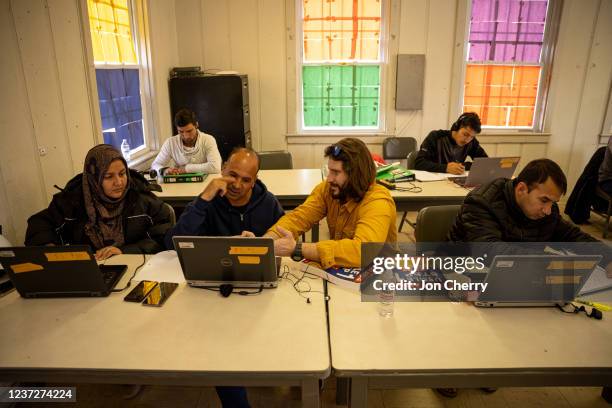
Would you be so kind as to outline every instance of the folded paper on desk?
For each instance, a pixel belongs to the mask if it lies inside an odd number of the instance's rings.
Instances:
[[[176,251],[172,250],[161,252],[149,258],[143,267],[138,272],[134,278],[136,281],[148,280],[164,282],[168,282],[183,283],[185,280]]]
[[[299,263],[301,271],[307,273],[320,277],[332,283],[345,288],[359,292],[362,279],[361,270],[360,268],[354,268],[332,267],[325,270],[321,269],[321,267],[318,263],[308,260],[304,260]]]
[[[608,277],[605,269],[600,266],[596,266],[590,277],[581,289],[578,296],[583,296],[583,295],[597,292],[612,288],[612,279]]]

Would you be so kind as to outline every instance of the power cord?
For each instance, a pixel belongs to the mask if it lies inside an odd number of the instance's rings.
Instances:
[[[142,257],[142,261],[140,265],[136,267],[132,275],[128,281],[125,287],[124,287],[120,289],[115,289],[111,290],[111,292],[116,293],[122,292],[131,286],[131,282],[134,278],[137,272],[143,267],[146,262],[146,257],[144,253],[145,252],[141,252]],[[104,265],[106,260],[105,260],[103,264]]]
[[[322,291],[313,290],[311,286],[310,282],[306,281],[306,278],[315,280],[316,279],[320,279],[317,275],[304,271],[300,277],[291,272],[288,265],[283,265],[283,272],[279,276],[280,279],[284,279],[288,281],[292,284],[293,288],[302,298],[306,299],[306,303],[311,304],[311,298],[303,294],[317,293],[321,294],[327,302],[331,298]],[[301,288],[300,285],[305,286],[304,288]]]
[[[602,320],[603,316],[602,312],[596,308],[592,307],[590,312],[588,312],[584,305],[579,307],[572,303],[568,303],[564,305],[556,304],[556,307],[564,313],[575,314],[580,312],[584,312],[588,317],[593,318],[597,320]],[[564,308],[568,306],[572,306],[572,310],[567,310]]]

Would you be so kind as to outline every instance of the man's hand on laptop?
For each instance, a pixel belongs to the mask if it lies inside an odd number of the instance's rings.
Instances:
[[[254,233],[250,231],[242,231],[242,233],[238,236],[241,237],[245,237],[254,238],[256,237]]]
[[[277,227],[277,232],[281,234],[279,238],[275,238],[274,245],[275,252],[275,256],[290,256],[295,249],[296,241],[291,232],[287,230],[280,226]]]
[[[227,190],[228,183],[231,183],[235,181],[234,177],[225,176],[213,179],[207,186],[204,190],[199,196],[205,201],[211,201],[218,193],[220,196],[224,196]]]
[[[107,246],[96,251],[95,255],[95,259],[99,261],[109,258],[114,255],[118,255],[122,254],[122,250],[114,246]]]
[[[184,167],[169,167],[171,168],[167,168],[164,172],[164,175],[175,175],[187,173]]]
[[[455,162],[452,162],[448,163],[446,168],[446,172],[451,174],[455,174],[459,175],[464,173],[465,169],[463,165],[461,163]]]

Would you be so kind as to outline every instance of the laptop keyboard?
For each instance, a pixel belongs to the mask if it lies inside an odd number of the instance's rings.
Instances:
[[[464,186],[467,180],[467,176],[460,176],[458,177],[453,177],[449,179],[452,181],[452,182],[461,186]]]

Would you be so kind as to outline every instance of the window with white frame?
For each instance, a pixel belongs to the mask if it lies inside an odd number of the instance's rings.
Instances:
[[[559,2],[555,0],[469,0],[469,30],[464,65],[465,72],[462,105],[462,112],[472,111],[478,113],[485,128],[520,129],[530,129],[534,131],[541,131],[545,106],[549,72],[552,61],[552,54],[559,18]]]
[[[383,24],[383,0],[297,0],[297,8],[302,12],[298,16],[298,22],[301,44],[298,60],[299,107],[300,105],[301,130],[380,130],[382,121],[381,114],[381,86],[384,67],[383,40],[381,36]]]
[[[113,145],[119,150],[123,140],[129,142],[131,159],[149,150],[151,142],[148,130],[153,128],[146,122],[150,115],[144,95],[151,94],[145,91],[149,83],[146,61],[141,61],[146,53],[144,31],[139,29],[139,24],[142,20],[144,11],[139,5],[138,0],[87,0],[87,7],[96,76],[96,81],[104,142]]]

